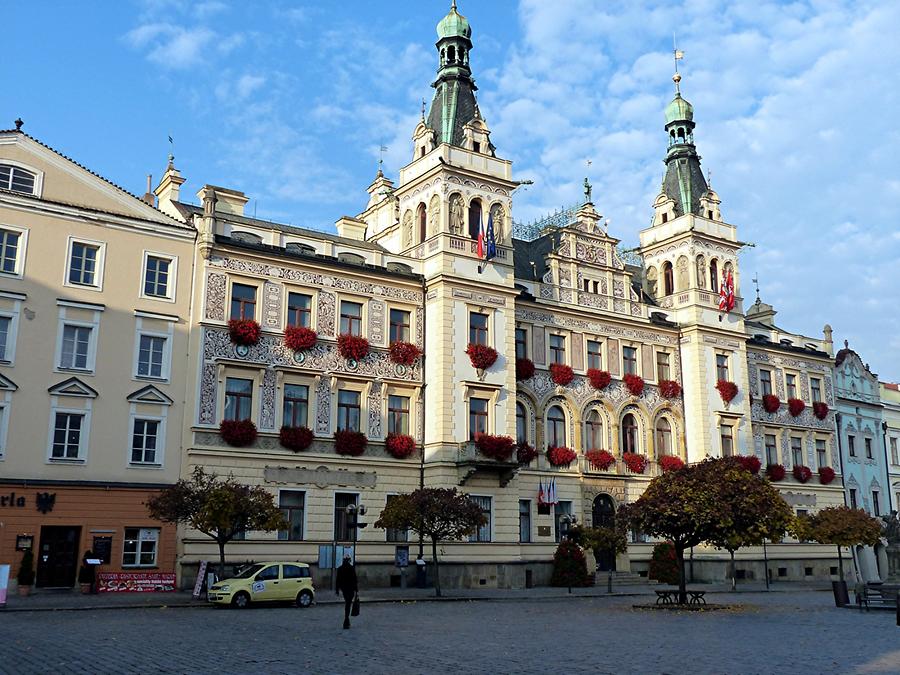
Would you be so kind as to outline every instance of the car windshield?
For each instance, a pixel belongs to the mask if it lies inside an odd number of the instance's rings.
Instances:
[[[254,564],[244,569],[239,573],[234,576],[234,578],[239,579],[246,579],[251,577],[261,570],[265,566],[262,564]]]

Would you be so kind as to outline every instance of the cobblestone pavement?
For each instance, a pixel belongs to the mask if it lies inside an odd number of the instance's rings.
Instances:
[[[431,603],[364,604],[350,631],[341,630],[342,607],[327,604],[305,610],[286,607],[259,607],[242,611],[227,609],[123,609],[114,611],[22,612],[0,615],[0,672],[5,673],[313,673],[581,673],[900,673],[900,632],[892,612],[862,612],[836,609],[829,592],[715,595],[715,603],[740,602],[741,608],[702,613],[636,610],[631,605],[651,599],[618,597]]]

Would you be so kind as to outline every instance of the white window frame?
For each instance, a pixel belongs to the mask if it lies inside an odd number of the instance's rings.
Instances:
[[[66,260],[64,274],[63,285],[67,287],[87,290],[100,293],[103,289],[105,266],[106,242],[88,239],[79,237],[69,236],[68,238]],[[71,267],[73,246],[75,243],[84,244],[90,246],[96,246],[98,249],[94,284],[84,284],[72,283],[68,280]]]
[[[10,318],[10,325],[7,337],[6,351],[0,358],[0,365],[5,365],[14,366],[15,360],[17,338],[21,305],[24,297],[17,294],[4,293],[0,290],[0,299],[11,299],[13,302],[13,308],[0,310],[0,317]]]
[[[29,230],[21,227],[4,223],[0,223],[0,229],[9,230],[20,234],[20,238],[16,262],[16,268],[14,272],[10,273],[0,271],[0,278],[23,278],[24,271]]]
[[[157,527],[129,527],[127,526],[123,528],[122,555],[123,564],[121,565],[125,569],[142,569],[158,568],[161,528]],[[142,532],[151,530],[156,531],[156,538],[148,541],[155,541],[154,552],[154,559],[152,563],[144,564],[140,563],[141,551],[141,542],[146,540],[141,537]],[[127,540],[126,533],[128,529],[138,530],[138,535],[137,539],[138,545],[135,554],[135,563],[131,564],[124,563],[125,549],[125,544]]]
[[[46,463],[51,464],[87,464],[90,444],[91,416],[92,412],[91,399],[85,399],[85,408],[75,408],[59,404],[58,397],[54,396],[51,400],[51,407],[48,425],[48,439],[46,451]],[[79,440],[78,456],[74,458],[53,458],[53,446],[56,417],[57,413],[82,415],[84,417]]]
[[[35,174],[34,189],[32,196],[41,197],[42,193],[44,175],[43,171],[35,167],[15,160],[4,158],[0,163],[25,170],[31,173]],[[27,193],[15,191],[10,191],[16,194],[27,194]]]
[[[4,460],[6,456],[7,440],[9,421],[11,410],[12,390],[0,391],[0,461]]]
[[[172,345],[174,337],[174,331],[175,317],[168,321],[168,331],[152,330],[144,328],[144,316],[138,315],[136,321],[135,335],[133,355],[133,367],[132,380],[168,383],[171,377]],[[140,343],[142,336],[165,338],[165,343],[161,373],[160,377],[139,374]]]
[[[96,356],[96,333],[97,327],[94,323],[79,321],[63,320],[60,324],[58,333],[56,350],[55,369],[56,372],[73,372],[89,374],[93,374],[95,370]],[[90,336],[88,344],[88,349],[85,368],[68,367],[61,364],[65,327],[88,328],[90,331]]]
[[[144,249],[142,257],[142,268],[140,280],[139,297],[150,300],[165,302],[174,303],[176,299],[176,292],[177,270],[178,257],[170,254]],[[145,291],[146,277],[148,270],[148,261],[150,257],[158,258],[166,260],[170,263],[169,276],[169,282],[167,286],[167,294],[164,296],[148,295]]]
[[[131,403],[126,448],[126,465],[131,468],[160,470],[164,468],[165,463],[167,408],[161,405],[162,412],[158,414],[146,414],[137,412],[137,404]],[[156,421],[158,425],[156,455],[156,462],[135,462],[132,458],[132,446],[135,423],[137,420]]]

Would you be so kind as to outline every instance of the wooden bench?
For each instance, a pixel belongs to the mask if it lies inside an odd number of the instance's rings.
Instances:
[[[676,588],[675,590],[655,590],[657,597],[656,605],[675,605],[679,604],[679,592]],[[689,605],[705,605],[705,591],[696,591],[686,590]]]

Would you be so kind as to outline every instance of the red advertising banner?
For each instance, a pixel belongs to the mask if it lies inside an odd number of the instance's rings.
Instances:
[[[98,573],[98,592],[175,592],[176,577],[174,573],[136,572],[132,573]]]

